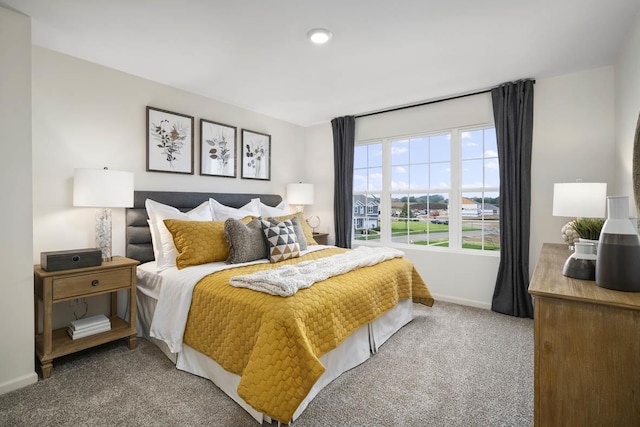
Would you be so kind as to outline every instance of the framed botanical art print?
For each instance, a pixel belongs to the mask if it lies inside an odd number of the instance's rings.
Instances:
[[[201,151],[200,164],[200,174],[204,175],[224,177],[236,177],[236,152],[237,128],[232,126],[203,119],[200,119],[200,147]]]
[[[147,106],[147,138],[147,161],[146,170],[151,171],[190,174],[194,173],[193,163],[194,127],[194,117]]]
[[[248,179],[270,180],[271,135],[244,129],[242,129],[242,159],[241,178]]]

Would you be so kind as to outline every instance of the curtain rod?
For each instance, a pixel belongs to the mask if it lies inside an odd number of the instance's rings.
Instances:
[[[444,101],[454,100],[457,99],[491,92],[492,89],[486,89],[470,93],[453,96],[450,97],[432,100],[419,103],[396,107],[391,108],[372,112],[359,114],[353,117],[358,118],[369,116],[385,113],[397,111],[405,109],[417,107],[432,104],[438,103]],[[536,80],[533,80],[534,85]]]
[[[394,107],[387,109],[368,113],[358,114],[353,117],[358,118],[369,116],[402,110],[431,104],[440,103],[438,102],[453,100],[466,97],[490,92],[492,89],[484,90],[466,94],[460,95],[439,99],[413,104],[398,107]]]

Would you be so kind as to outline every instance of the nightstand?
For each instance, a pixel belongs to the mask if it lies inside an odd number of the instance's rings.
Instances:
[[[113,257],[112,261],[103,262],[101,266],[48,272],[42,269],[40,265],[34,265],[34,293],[36,353],[40,362],[40,372],[43,378],[51,377],[53,359],[98,345],[123,338],[127,340],[129,349],[136,348],[136,330],[135,326],[136,312],[136,268],[138,261],[123,257]],[[108,293],[111,295],[110,319],[111,323],[111,330],[75,340],[70,339],[66,331],[68,327],[52,330],[53,307],[55,303],[99,295]],[[128,311],[130,321],[126,321],[117,315],[117,292],[126,289],[129,293]],[[42,332],[38,334],[38,326],[42,319]],[[39,301],[43,307],[40,311]]]
[[[319,244],[323,245],[327,245],[328,233],[313,233],[313,237],[315,241]]]

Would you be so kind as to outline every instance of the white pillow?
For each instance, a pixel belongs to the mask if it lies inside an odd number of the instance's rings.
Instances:
[[[248,216],[256,217],[260,216],[259,199],[253,199],[248,203],[240,208],[233,208],[222,204],[214,199],[209,199],[209,204],[211,209],[212,219],[215,221],[224,221],[229,218],[234,219],[241,219]]]
[[[259,198],[255,199],[252,199],[252,201],[256,201],[259,203],[260,211],[260,216],[267,218],[268,217],[277,217],[291,214],[289,205],[286,199],[280,202],[276,207],[272,207],[265,204],[261,202]]]
[[[156,230],[152,223],[150,219],[147,220],[147,221],[151,235],[153,251],[154,253],[154,259],[157,260],[159,255],[158,254],[160,250],[159,247],[160,245],[159,238],[156,233]]]
[[[147,199],[145,205],[151,226],[152,244],[154,248],[154,254],[159,272],[165,269],[176,265],[177,251],[171,234],[166,227],[163,221],[167,219],[189,220],[196,221],[211,221],[212,218],[208,200],[192,210],[184,213],[174,207],[166,205]]]

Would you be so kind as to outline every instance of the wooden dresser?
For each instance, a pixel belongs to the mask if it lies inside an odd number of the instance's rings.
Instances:
[[[534,426],[640,426],[640,293],[619,292],[598,287],[595,282],[572,279],[562,275],[562,267],[570,252],[565,244],[544,244],[528,291],[534,298],[535,362],[534,373]]]

